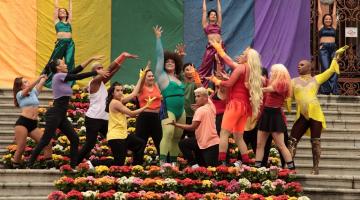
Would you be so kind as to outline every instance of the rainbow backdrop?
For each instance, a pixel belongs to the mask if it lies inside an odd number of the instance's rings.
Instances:
[[[73,0],[73,37],[76,46],[75,55],[75,65],[79,64],[91,56],[100,54],[105,56],[103,63],[105,67],[123,51],[138,54],[142,59],[126,61],[120,71],[113,79],[126,83],[133,83],[138,75],[138,71],[149,58],[155,66],[155,42],[152,27],[157,24],[163,26],[164,31],[162,39],[165,49],[173,50],[177,43],[184,42],[187,46],[187,54],[184,61],[191,61],[198,66],[205,48],[206,40],[201,27],[201,16],[202,0]],[[238,55],[247,45],[253,45],[263,56],[263,62],[266,67],[278,62],[286,64],[293,75],[296,63],[301,58],[309,58],[310,38],[309,29],[309,23],[310,7],[309,2],[296,0],[222,0],[223,14],[223,22],[222,31],[227,50],[231,56]],[[20,76],[33,79],[40,73],[47,62],[55,45],[56,38],[53,20],[54,5],[52,0],[0,0],[0,24],[2,25],[0,33],[0,64],[2,73],[0,75],[0,88],[11,88],[15,77]],[[59,0],[60,7],[68,8],[68,0]],[[215,8],[216,1],[208,1],[208,8]],[[88,80],[81,80],[80,84],[85,85]]]

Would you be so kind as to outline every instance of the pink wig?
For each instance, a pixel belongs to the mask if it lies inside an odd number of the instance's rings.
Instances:
[[[273,87],[275,91],[285,95],[286,97],[290,97],[291,93],[291,78],[287,69],[283,64],[275,64],[271,66],[270,77],[269,84]]]

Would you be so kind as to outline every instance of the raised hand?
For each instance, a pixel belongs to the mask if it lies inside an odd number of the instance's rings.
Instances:
[[[162,34],[163,31],[161,26],[157,25],[154,27],[153,28],[154,33],[156,37],[156,38],[160,38]]]
[[[166,124],[167,125],[171,125],[175,126],[176,123],[175,120],[172,121]]]
[[[48,76],[45,74],[43,74],[39,76],[40,81],[41,79],[46,80],[48,79]]]
[[[101,60],[106,56],[102,55],[96,55],[98,56],[94,56],[91,58],[93,61],[97,61]]]
[[[100,75],[104,77],[104,78],[108,78],[110,76],[110,72],[108,70],[98,69],[96,71],[98,75]]]
[[[140,57],[138,55],[127,53],[129,52],[123,52],[122,54],[126,57],[124,58],[130,58],[137,59]]]
[[[149,107],[154,101],[156,98],[157,97],[152,97],[152,99],[149,95],[148,99],[145,99],[146,103],[145,107]]]
[[[181,43],[180,43],[176,45],[175,53],[179,54],[177,55],[184,57],[182,56],[186,56],[185,47],[186,47],[185,44]]]
[[[220,80],[214,76],[213,75],[210,77],[206,77],[206,79],[212,82],[217,86],[219,86],[221,84],[221,80]]]
[[[147,63],[146,67],[144,68],[146,69],[140,69],[139,76],[139,78],[143,78],[145,75],[146,71],[152,69],[150,68],[151,64],[151,62],[150,59]]]

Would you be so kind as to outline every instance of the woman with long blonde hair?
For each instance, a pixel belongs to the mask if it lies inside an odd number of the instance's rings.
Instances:
[[[280,64],[274,64],[271,68],[270,74],[269,85],[263,89],[266,97],[264,104],[264,108],[259,120],[257,137],[256,160],[255,167],[261,167],[264,153],[265,144],[270,134],[271,134],[276,144],[284,158],[287,165],[289,169],[295,169],[295,165],[293,161],[290,153],[284,141],[284,134],[287,130],[286,123],[282,115],[282,107],[284,104],[286,99],[291,96],[291,79],[288,71],[284,65]]]
[[[213,76],[209,78],[209,80],[220,86],[226,87],[229,89],[228,96],[228,102],[225,110],[221,127],[219,153],[218,160],[224,164],[226,164],[226,154],[228,146],[228,139],[231,133],[232,134],[241,153],[241,158],[243,163],[249,163],[249,157],[247,153],[247,146],[243,139],[243,134],[247,118],[258,113],[262,99],[262,93],[261,88],[262,84],[261,73],[261,65],[260,56],[256,50],[248,48],[238,57],[236,62],[231,59],[225,52],[220,43],[216,41],[211,41],[212,46],[215,48],[218,54],[225,62],[229,66],[233,69],[233,71],[228,81],[222,81]]]

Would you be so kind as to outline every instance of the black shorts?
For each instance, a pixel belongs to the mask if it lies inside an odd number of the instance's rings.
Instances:
[[[35,120],[27,118],[23,116],[20,116],[17,121],[16,120],[15,126],[24,126],[28,131],[28,133],[32,132],[33,130],[37,128],[38,122],[38,120]]]
[[[281,108],[277,108],[265,107],[261,116],[259,120],[258,127],[259,130],[267,132],[281,132],[283,133],[287,131],[286,123],[285,122],[282,113]]]

